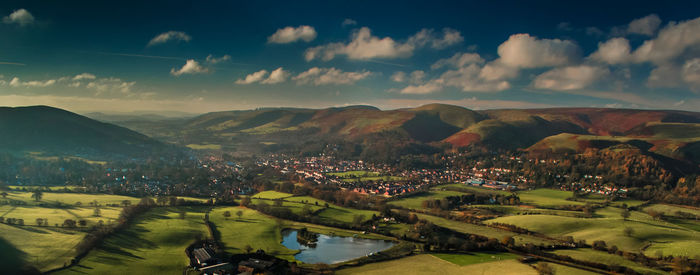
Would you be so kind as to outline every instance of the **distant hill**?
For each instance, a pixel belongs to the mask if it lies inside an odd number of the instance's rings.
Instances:
[[[135,158],[143,157],[168,150],[169,146],[137,132],[115,125],[101,122],[64,110],[46,106],[32,106],[28,107],[0,107],[0,151],[19,153],[25,152],[37,152],[49,155],[67,155],[80,156],[93,159],[102,159]]]
[[[397,139],[393,146],[407,146],[417,144],[439,147],[448,146],[454,147],[477,146],[495,149],[526,150],[533,152],[581,152],[587,148],[603,148],[621,143],[620,138],[639,140],[650,146],[642,149],[668,157],[695,161],[699,159],[700,127],[700,113],[677,111],[589,108],[522,109],[473,111],[462,107],[442,104],[430,104],[414,108],[391,110],[382,110],[369,106],[351,106],[339,108],[314,109],[292,108],[270,108],[242,111],[213,112],[189,119],[183,119],[166,123],[132,123],[120,124],[155,137],[184,145],[191,144],[218,144],[222,148],[236,151],[247,150],[259,144],[291,145],[326,139],[343,140],[368,145],[378,142],[389,143],[391,138]]]

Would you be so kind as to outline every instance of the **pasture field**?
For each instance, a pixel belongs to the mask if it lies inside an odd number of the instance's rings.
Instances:
[[[581,205],[586,204],[582,202],[566,200],[572,196],[572,192],[568,191],[564,191],[551,189],[542,188],[533,190],[516,192],[520,199],[522,203],[549,208],[569,205]]]
[[[558,264],[548,262],[547,264],[551,267],[552,267],[555,272],[555,274],[576,275],[597,275],[598,273],[591,272],[586,270],[580,269]]]
[[[352,223],[356,215],[362,215],[364,221],[371,219],[373,214],[378,215],[380,212],[369,210],[363,210],[341,207],[334,205],[330,207],[320,211],[317,215],[323,219],[338,222],[348,223]]]
[[[422,202],[429,199],[438,200],[450,196],[460,196],[464,194],[462,192],[452,191],[430,191],[425,193],[411,196],[405,198],[401,198],[397,200],[390,201],[387,203],[396,206],[400,206],[409,209],[423,209]]]
[[[285,193],[274,191],[263,191],[252,196],[252,198],[267,199],[276,199],[287,198],[293,196],[292,194]]]
[[[195,150],[221,150],[222,146],[218,144],[189,144],[185,146],[187,147]]]
[[[547,215],[527,215],[502,217],[486,221],[510,224],[529,229],[529,230],[553,236],[571,236],[578,240],[586,240],[589,244],[596,240],[604,240],[608,246],[616,245],[621,249],[629,251],[639,251],[649,243],[652,245],[644,252],[653,256],[656,250],[661,250],[664,255],[689,255],[698,251],[691,248],[700,246],[700,233],[668,222],[656,221],[646,214],[638,211],[632,211],[631,216],[627,221],[623,220],[619,213],[620,209],[610,207],[599,210],[596,214],[603,218],[577,218]],[[632,235],[628,236],[623,232],[627,226],[633,229]]]
[[[685,206],[680,206],[665,204],[653,204],[642,209],[645,211],[651,210],[664,213],[664,215],[669,216],[678,216],[675,212],[684,212],[692,214],[696,216],[700,216],[700,209],[695,207]]]
[[[509,231],[475,224],[460,222],[425,214],[415,213],[419,219],[424,219],[438,226],[444,227],[458,232],[479,235],[500,240],[507,236],[512,236],[517,244],[531,243],[538,244],[542,243],[547,244],[552,244],[553,240],[545,239],[539,237],[521,234],[517,234]]]
[[[0,238],[4,239],[17,249],[25,254],[23,256],[25,261],[42,271],[46,271],[61,267],[65,264],[69,263],[72,258],[76,256],[75,249],[76,245],[83,239],[85,233],[79,231],[50,227],[19,226],[15,226],[4,224],[0,224]],[[3,250],[0,254],[5,253],[9,253],[13,251],[8,248]],[[7,255],[9,259],[13,255]]]
[[[76,207],[54,208],[35,206],[20,206],[2,205],[0,208],[0,217],[5,218],[15,218],[24,220],[25,225],[36,225],[36,219],[47,219],[48,226],[62,225],[65,219],[71,219],[76,221],[83,220],[87,221],[87,226],[95,225],[101,220],[106,224],[116,220],[121,212],[121,207],[99,207],[100,216],[95,216],[95,207]]]
[[[484,252],[476,252],[468,254],[450,254],[440,253],[430,254],[441,259],[460,266],[490,262],[497,261],[513,259],[519,258],[519,256],[514,254],[508,253],[492,252],[494,253]]]
[[[107,238],[102,245],[90,251],[76,266],[55,273],[60,274],[178,274],[183,272],[189,261],[184,252],[185,248],[198,238],[208,238],[208,231],[203,221],[206,207],[157,207],[136,218],[130,226],[125,230]],[[179,216],[180,211],[186,211],[186,216],[183,220]]]
[[[580,248],[576,249],[567,249],[554,251],[555,254],[569,256],[575,259],[587,261],[600,263],[608,265],[616,265],[629,267],[642,274],[668,274],[662,271],[650,268],[636,262],[628,260],[623,257],[618,255],[586,248]]]
[[[371,181],[380,181],[378,180],[387,181],[400,181],[405,180],[405,178],[397,176],[368,176],[368,177],[348,178],[343,178],[342,180],[346,182],[356,182],[360,181],[364,182]]]
[[[96,200],[100,205],[111,204],[121,204],[124,200],[128,201],[132,204],[137,204],[140,200],[140,198],[118,195],[96,194],[72,193],[64,193],[44,192],[41,201],[37,202],[32,197],[32,192],[9,191],[6,199],[0,199],[0,200],[17,201],[24,201],[27,205],[52,204],[60,204],[75,205],[79,202],[83,206],[87,206]]]
[[[303,211],[304,207],[308,206],[310,210],[314,212],[319,210],[323,208],[323,204],[320,204],[320,206],[316,206],[315,204],[306,204],[302,203],[292,202],[285,200],[282,205],[283,207],[288,208],[294,213],[297,214],[301,214]],[[257,205],[264,202],[272,207],[274,207],[273,201],[260,199],[252,199],[251,202],[252,204]]]
[[[498,194],[506,195],[510,195],[512,193],[508,191],[499,190],[473,186],[460,183],[455,183],[453,184],[449,184],[437,186],[432,188],[434,190],[440,190],[446,187],[462,189],[466,192],[475,193]]]
[[[571,217],[579,217],[583,215],[583,213],[579,211],[560,210],[552,209],[545,209],[528,207],[524,206],[508,205],[472,205],[467,208],[476,208],[487,209],[500,214],[508,215],[531,214],[540,214],[555,215]]]
[[[504,275],[529,274],[536,275],[537,271],[533,268],[527,265],[512,259],[467,265],[461,266],[428,254],[423,254],[419,255],[411,256],[395,260],[369,264],[357,267],[338,270],[336,274],[342,275],[347,274],[361,274],[374,275],[397,274],[417,274],[415,275],[430,274],[454,275],[461,274],[489,274]]]

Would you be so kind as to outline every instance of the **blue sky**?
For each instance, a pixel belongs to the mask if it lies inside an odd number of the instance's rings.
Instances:
[[[142,110],[196,112],[283,106],[317,108],[367,103],[385,109],[408,107],[437,102],[459,105],[474,109],[576,106],[700,110],[700,4],[696,1],[665,3],[633,1],[538,2],[390,1],[253,1],[249,2],[227,1],[133,1],[3,1],[0,5],[0,105],[12,106],[46,104],[81,112],[97,111],[126,112]]]

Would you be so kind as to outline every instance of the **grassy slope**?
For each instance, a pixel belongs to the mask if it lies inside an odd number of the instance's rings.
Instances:
[[[27,226],[12,226],[4,224],[0,224],[0,236],[6,240],[15,247],[26,254],[26,261],[41,270],[44,271],[60,267],[69,262],[75,255],[74,247],[81,241],[85,234],[81,232],[65,230],[50,227],[42,228]]]
[[[96,201],[100,204],[119,204],[124,200],[128,200],[133,204],[138,203],[139,198],[116,195],[94,194],[68,193],[54,193],[44,192],[41,202],[53,204],[58,203],[74,205],[79,201],[83,206],[87,206],[91,202]],[[34,205],[39,204],[31,198],[32,192],[28,192],[10,191],[7,200],[17,200],[26,202],[30,205]]]
[[[388,203],[392,205],[399,206],[409,209],[423,209],[422,205],[423,201],[430,199],[435,199],[435,200],[444,198],[448,196],[460,196],[464,194],[462,192],[452,191],[431,191],[424,194],[416,195],[388,202]]]
[[[598,211],[596,214],[602,216],[601,218],[578,218],[547,215],[534,215],[512,216],[498,218],[488,221],[511,224],[529,229],[533,231],[554,236],[572,236],[577,239],[583,239],[590,243],[595,240],[604,240],[609,246],[615,245],[624,250],[633,251],[638,251],[649,242],[654,243],[644,252],[653,256],[656,250],[660,250],[665,254],[683,255],[690,256],[699,252],[691,247],[700,245],[700,233],[674,224],[660,221],[655,221],[647,214],[633,211],[629,221],[624,221],[620,215],[620,209],[610,207]],[[625,227],[630,227],[634,229],[634,233],[628,238],[623,232]]]
[[[515,260],[505,260],[493,262],[460,266],[431,255],[423,254],[384,262],[374,263],[358,267],[339,270],[335,274],[375,274],[379,275],[390,274],[441,274],[445,275],[458,274],[497,274],[501,275],[516,274],[537,274],[537,272],[532,268]]]
[[[555,254],[566,255],[576,259],[587,261],[600,263],[608,265],[616,265],[629,267],[643,274],[667,274],[662,271],[649,268],[642,265],[636,262],[625,259],[624,257],[604,252],[591,249],[582,249],[576,249],[558,250],[554,251]]]
[[[177,208],[156,208],[137,218],[129,228],[122,232],[107,238],[102,246],[91,251],[80,262],[77,266],[56,273],[59,274],[82,274],[86,273],[95,274],[180,274],[189,262],[183,250],[198,237],[207,237],[208,233],[203,221],[205,208],[179,207]],[[178,210],[188,211],[185,219],[179,219]]]
[[[524,191],[517,193],[520,198],[521,202],[534,205],[545,207],[554,207],[566,205],[581,205],[586,203],[575,201],[570,201],[566,199],[572,196],[572,192],[549,189],[534,189],[536,190]]]
[[[504,260],[512,259],[516,259],[519,257],[517,255],[509,253],[501,253],[493,252],[495,253],[483,252],[476,252],[468,254],[446,254],[444,253],[430,254],[441,259],[460,266],[490,262]]]

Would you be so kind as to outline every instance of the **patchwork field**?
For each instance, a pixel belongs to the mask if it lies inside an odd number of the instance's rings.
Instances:
[[[553,252],[556,254],[569,256],[575,259],[606,264],[607,265],[616,265],[629,267],[642,274],[667,274],[660,270],[653,269],[646,267],[639,263],[628,260],[621,256],[591,249],[580,248],[578,249],[557,250]]]
[[[522,203],[534,205],[544,207],[555,207],[569,205],[581,205],[586,204],[582,202],[566,200],[572,196],[572,192],[549,189],[542,188],[533,190],[517,192],[518,197],[519,196]]]
[[[464,193],[455,191],[432,191],[421,194],[415,195],[408,197],[394,200],[387,203],[393,205],[403,207],[409,209],[423,209],[423,201],[430,199],[438,200],[450,196],[460,196]]]
[[[495,274],[500,275],[519,274],[538,274],[535,269],[527,265],[512,259],[507,259],[464,265],[460,265],[444,260],[432,255],[424,254],[389,261],[369,264],[363,266],[344,269],[337,271],[336,274],[365,274],[370,275],[374,274],[378,275],[393,274],[440,274],[444,275],[461,274]],[[472,255],[465,255],[464,260],[457,257],[449,258],[453,261],[460,262],[473,262]],[[491,260],[489,256],[485,261]]]
[[[103,245],[89,252],[77,265],[56,274],[175,274],[182,273],[189,262],[184,252],[185,248],[198,238],[204,238],[209,235],[203,220],[205,207],[169,207],[167,208],[155,208],[140,216],[125,230],[106,239]],[[185,219],[180,219],[180,211],[186,211]]]

